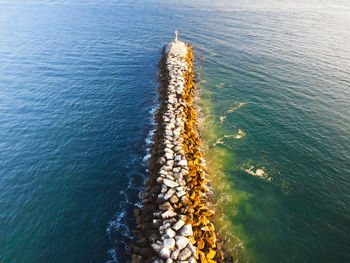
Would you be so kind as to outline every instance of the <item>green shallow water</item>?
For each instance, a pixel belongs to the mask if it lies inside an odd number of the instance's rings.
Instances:
[[[349,151],[350,139],[349,70],[344,66],[349,64],[349,48],[336,41],[329,43],[328,38],[335,40],[338,33],[348,43],[349,39],[341,26],[332,32],[332,36],[313,32],[316,20],[320,29],[327,28],[325,17],[332,15],[324,10],[312,14],[300,7],[280,13],[271,8],[258,12],[265,20],[269,14],[290,32],[281,32],[275,28],[245,26],[254,28],[251,37],[242,41],[235,39],[233,44],[221,35],[210,51],[197,50],[197,67],[200,75],[201,99],[199,103],[204,117],[202,128],[212,183],[215,189],[218,212],[216,219],[219,233],[227,239],[227,246],[240,262],[345,262],[349,260],[350,243],[348,236],[350,224],[349,189]],[[258,168],[264,172],[260,177],[255,173]],[[264,45],[257,45],[257,40],[264,41]],[[241,34],[233,30],[232,34]],[[334,51],[338,47],[336,58]]]

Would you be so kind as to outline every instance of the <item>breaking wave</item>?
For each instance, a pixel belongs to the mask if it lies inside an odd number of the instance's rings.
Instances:
[[[115,215],[113,220],[109,222],[106,231],[109,239],[113,246],[108,251],[109,258],[105,263],[124,263],[125,254],[130,252],[129,244],[133,241],[134,238],[131,232],[134,224],[133,215],[133,209],[142,207],[142,204],[140,203],[141,197],[144,187],[142,183],[146,178],[148,172],[147,165],[151,154],[150,154],[153,136],[156,129],[156,123],[154,119],[155,113],[159,107],[158,103],[156,101],[149,112],[149,119],[151,126],[151,128],[145,140],[145,145],[146,145],[144,157],[142,159],[141,164],[146,173],[145,174],[134,172],[127,173],[128,181],[128,185],[126,189],[119,192],[121,202],[117,209],[118,213]]]
[[[248,103],[242,102],[237,105],[230,108],[225,114],[225,115],[220,117],[220,121],[222,122],[227,118],[228,114],[229,114],[237,110],[241,107],[247,104]]]

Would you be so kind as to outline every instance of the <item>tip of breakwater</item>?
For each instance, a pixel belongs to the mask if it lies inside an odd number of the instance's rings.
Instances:
[[[225,257],[221,247],[221,242],[218,238],[212,220],[214,210],[210,200],[210,192],[206,175],[206,169],[199,135],[197,114],[193,104],[196,93],[196,86],[194,82],[193,59],[192,47],[179,40],[175,31],[176,36],[174,40],[163,48],[162,55],[159,65],[159,96],[160,106],[155,115],[157,127],[153,137],[153,141],[148,162],[149,175],[145,182],[146,189],[141,196],[142,208],[134,210],[137,226],[133,233],[136,238],[135,242],[132,246],[132,263],[143,262],[225,262]]]

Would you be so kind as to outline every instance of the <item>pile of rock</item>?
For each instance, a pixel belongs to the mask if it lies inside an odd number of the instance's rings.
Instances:
[[[137,239],[133,247],[132,262],[223,262],[223,254],[217,241],[214,226],[209,220],[213,212],[209,207],[208,192],[205,177],[205,165],[201,151],[196,118],[197,116],[192,105],[195,92],[192,64],[193,57],[191,47],[176,39],[164,49],[159,71],[160,89],[160,108],[156,115],[158,127],[153,138],[154,142],[149,163],[150,175],[145,184],[148,188],[142,195],[142,208],[134,211],[138,227],[133,232]]]

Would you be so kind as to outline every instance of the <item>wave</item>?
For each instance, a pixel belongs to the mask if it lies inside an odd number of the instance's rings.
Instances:
[[[238,129],[238,132],[234,134],[229,135],[225,135],[217,139],[215,143],[213,145],[214,147],[219,144],[221,144],[229,147],[229,146],[225,144],[224,139],[227,138],[241,139],[242,138],[246,135],[244,131],[240,129]]]
[[[242,164],[239,169],[247,174],[265,181],[273,183],[272,182],[273,179],[275,184],[276,182],[277,184],[275,176],[278,176],[279,172],[275,169],[267,162],[266,161],[260,162],[261,161],[256,162],[251,160]]]
[[[131,173],[127,175],[129,179],[128,185],[126,189],[119,192],[121,202],[120,203],[118,208],[118,212],[113,220],[109,222],[106,231],[110,241],[113,243],[113,247],[108,250],[109,257],[111,258],[106,262],[110,263],[115,262],[124,262],[119,259],[119,255],[124,255],[129,249],[128,244],[134,239],[131,233],[130,224],[130,212],[133,208],[140,207],[141,203],[130,202],[130,198],[133,196],[141,192],[143,187],[134,182],[136,178],[135,173]],[[144,181],[145,174],[138,174]]]
[[[241,107],[247,104],[248,103],[242,102],[237,105],[232,107],[230,107],[230,108],[225,114],[224,116],[220,117],[220,121],[222,122],[227,118],[228,114],[229,114],[237,110]]]
[[[154,119],[155,112],[159,109],[159,105],[155,99],[152,107],[149,112],[149,120],[151,127],[145,139],[145,147],[146,145],[144,156],[142,159],[141,165],[145,168],[146,174],[136,173],[131,172],[127,174],[128,179],[128,185],[126,189],[119,192],[120,198],[120,203],[118,208],[118,212],[115,216],[114,219],[109,222],[106,230],[108,238],[113,245],[108,251],[109,258],[105,263],[114,263],[125,262],[124,256],[126,252],[130,251],[129,245],[134,239],[130,227],[132,225],[133,219],[132,212],[134,208],[142,208],[141,199],[141,194],[144,190],[144,186],[138,182],[146,179],[148,171],[147,167],[148,159],[152,156],[150,154],[153,136],[156,129],[156,123]],[[134,199],[136,195],[139,202],[131,201],[129,199]],[[141,177],[137,181],[137,174]]]

